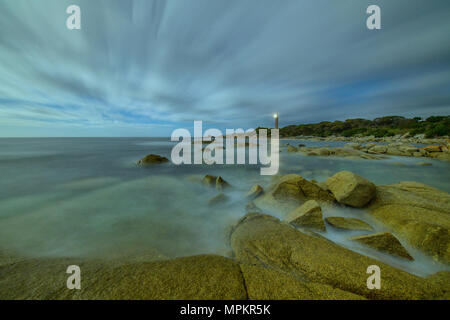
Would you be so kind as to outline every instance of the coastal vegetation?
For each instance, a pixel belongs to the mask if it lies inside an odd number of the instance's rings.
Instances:
[[[342,121],[323,121],[319,123],[311,124],[290,125],[280,129],[280,137],[305,136],[316,136],[320,137],[337,136],[349,137],[356,136],[373,136],[377,138],[408,134],[413,136],[422,134],[427,138],[450,136],[450,116],[431,116],[425,119],[419,117],[407,118],[400,116],[386,116],[370,120],[359,118]]]

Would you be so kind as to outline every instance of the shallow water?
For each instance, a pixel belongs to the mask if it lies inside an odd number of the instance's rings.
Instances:
[[[167,139],[159,138],[50,138],[46,139],[0,139],[0,247],[30,256],[64,256],[117,257],[135,255],[161,258],[206,253],[226,254],[230,250],[225,241],[227,228],[245,213],[245,201],[242,195],[254,184],[269,185],[273,177],[260,175],[259,166],[241,165],[189,165],[176,166],[170,163],[144,168],[136,167],[136,161],[147,154],[152,153],[168,157],[174,144]],[[341,170],[350,170],[367,178],[377,184],[390,184],[405,180],[422,182],[449,192],[450,164],[430,159],[425,159],[434,165],[424,167],[416,164],[424,159],[400,157],[391,157],[385,160],[355,160],[309,157],[298,154],[286,153],[283,144],[289,141],[293,146],[302,143],[308,146],[323,145],[341,146],[343,142],[329,142],[291,141],[283,140],[281,144],[280,173],[298,173],[306,178],[321,181]],[[427,274],[444,268],[424,255],[408,247],[409,251],[417,260],[412,263],[371,251],[346,240],[350,233],[336,231],[328,227],[327,237],[354,250],[417,274]],[[220,175],[234,186],[229,204],[218,207],[209,207],[206,202],[217,193],[205,188],[198,182],[205,174]],[[356,215],[369,221],[370,217],[361,210],[324,209],[324,215]],[[401,166],[394,162],[403,162]]]

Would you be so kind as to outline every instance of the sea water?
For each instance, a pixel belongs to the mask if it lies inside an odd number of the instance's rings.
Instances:
[[[149,260],[208,253],[227,255],[230,250],[226,240],[228,228],[245,214],[245,193],[255,183],[267,188],[274,177],[260,175],[259,165],[174,165],[170,162],[145,168],[135,165],[138,160],[148,154],[157,154],[168,158],[175,143],[166,138],[15,138],[0,140],[0,249],[31,257],[72,257],[105,258],[138,257]],[[432,159],[426,159],[433,166],[421,166],[417,164],[425,159],[402,157],[392,157],[382,160],[353,160],[325,157],[310,157],[297,153],[287,153],[285,144],[315,146],[325,145],[342,146],[342,142],[322,142],[291,140],[281,140],[280,174],[297,173],[308,179],[323,181],[340,170],[348,170],[365,177],[378,185],[409,181],[421,182],[448,192],[450,191],[450,164]],[[404,243],[416,260],[411,262],[374,251],[345,239],[364,232],[338,231],[329,226],[324,236],[348,248],[416,274],[426,275],[446,268]],[[208,205],[208,200],[216,195],[217,191],[203,187],[200,181],[205,174],[220,175],[233,186],[228,203],[212,207]],[[378,231],[383,231],[383,227],[362,210],[335,208],[324,208],[324,216],[355,216],[367,221]],[[270,212],[281,218],[281,213]]]

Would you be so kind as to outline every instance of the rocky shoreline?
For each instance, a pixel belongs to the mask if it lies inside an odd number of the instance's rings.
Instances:
[[[364,230],[367,234],[349,239],[372,249],[403,259],[415,259],[401,243],[406,243],[443,264],[450,265],[450,194],[417,182],[401,182],[395,185],[379,186],[351,172],[341,171],[323,182],[309,181],[296,174],[279,176],[265,189],[257,184],[241,197],[248,199],[247,214],[229,228],[229,243],[232,251],[228,258],[211,254],[153,261],[111,260],[83,260],[71,258],[43,258],[35,259],[15,258],[0,251],[0,299],[346,299],[450,299],[450,272],[444,271],[422,278],[351,250],[325,238],[322,234],[331,228],[350,230]],[[336,217],[323,218],[321,209],[326,206],[343,206],[362,208],[391,231],[377,234],[371,225],[363,219]],[[205,188],[215,188],[220,198],[211,205],[218,205],[229,200],[225,194],[234,188],[220,176],[206,175],[201,182]],[[67,290],[65,269],[72,264],[79,265],[83,271],[83,285],[81,290]],[[381,270],[382,287],[378,290],[367,289],[367,267],[377,265]],[[285,213],[281,220],[264,212],[271,207]]]
[[[351,159],[364,159],[377,160],[385,158],[385,155],[414,157],[423,158],[432,158],[444,161],[450,161],[450,139],[427,139],[414,137],[412,138],[403,137],[391,138],[379,138],[363,137],[357,138],[335,137],[320,138],[316,137],[292,137],[283,139],[296,140],[325,141],[348,141],[343,147],[307,147],[302,144],[295,146],[287,144],[287,152],[300,152],[306,155],[313,156],[332,156],[345,157]]]

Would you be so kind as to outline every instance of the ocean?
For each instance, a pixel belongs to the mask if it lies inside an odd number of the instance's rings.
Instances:
[[[0,249],[30,257],[65,257],[114,258],[152,260],[206,253],[229,255],[230,249],[227,240],[227,232],[232,224],[245,214],[245,192],[256,183],[266,187],[273,181],[273,176],[260,176],[260,165],[175,165],[169,162],[144,168],[136,165],[138,160],[148,154],[157,154],[168,158],[175,143],[166,138],[5,138],[0,140]],[[409,181],[421,182],[448,192],[450,191],[450,163],[427,159],[433,166],[418,166],[423,159],[403,157],[390,157],[384,160],[356,160],[310,157],[295,153],[286,153],[285,144],[313,146],[323,145],[342,146],[343,142],[321,142],[293,140],[281,140],[280,174],[297,173],[308,179],[323,181],[340,170],[348,170],[365,177],[378,185]],[[351,249],[422,276],[446,268],[405,244],[416,260],[412,262],[394,258],[349,242],[345,238],[356,233],[328,230],[324,236]],[[234,187],[229,194],[231,200],[224,205],[212,207],[208,205],[208,200],[216,195],[217,191],[205,188],[200,182],[205,174],[220,175]],[[324,216],[339,215],[360,217],[376,226],[377,231],[383,230],[364,210],[336,208],[324,210]],[[267,212],[281,218],[281,212]]]

